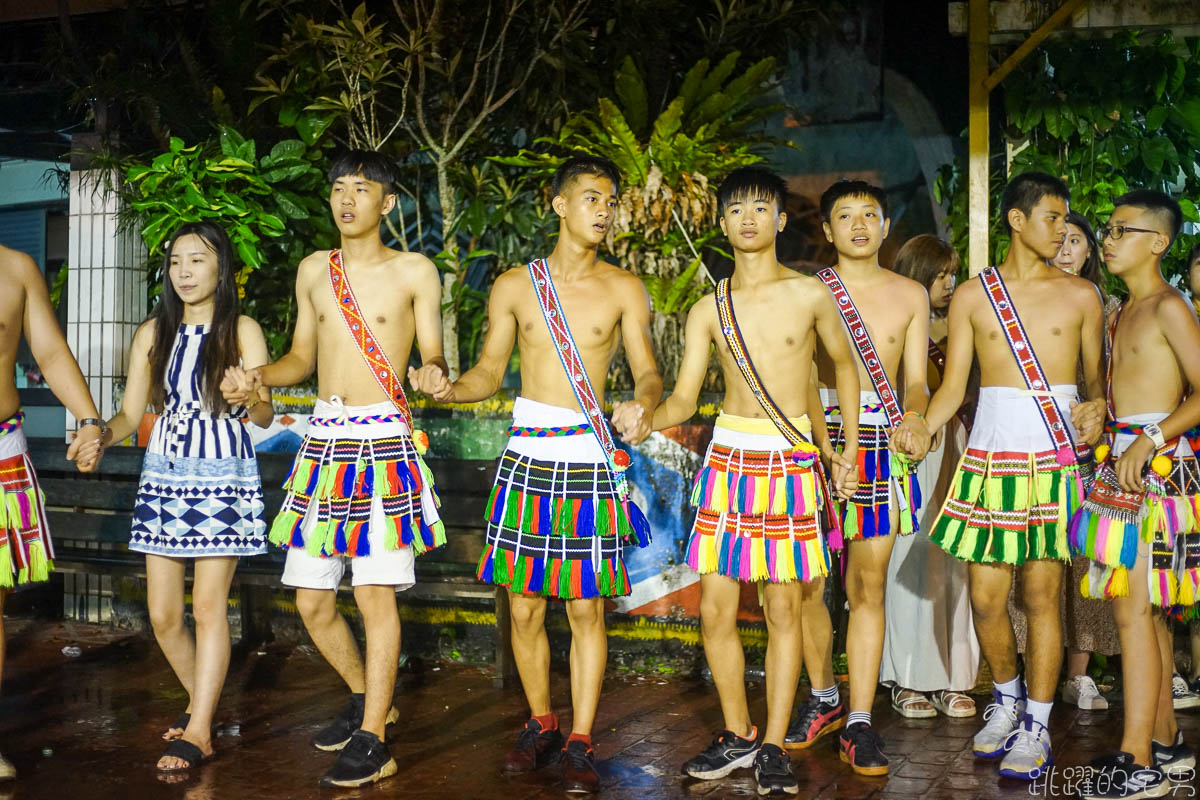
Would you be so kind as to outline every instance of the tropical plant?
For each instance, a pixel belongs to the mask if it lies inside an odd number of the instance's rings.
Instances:
[[[1196,154],[1200,149],[1200,38],[1183,45],[1168,32],[1154,37],[1124,30],[1110,38],[1083,39],[1075,38],[1050,41],[1004,83],[1006,115],[1005,138],[1011,157],[1007,166],[1010,175],[1035,169],[1063,177],[1072,191],[1071,207],[1098,225],[1113,211],[1113,200],[1135,186],[1165,190],[1179,199],[1186,221],[1200,224],[1200,166]],[[945,165],[935,187],[936,197],[949,205],[947,223],[966,267],[966,188],[961,164]],[[993,264],[1004,258],[1009,244],[998,209],[1005,179],[1001,169],[994,169],[991,182],[990,258]],[[1200,238],[1195,229],[1179,238],[1163,263],[1165,272],[1172,277],[1186,273],[1185,254]],[[1113,278],[1112,289],[1120,289],[1119,281]]]
[[[775,75],[774,58],[761,59],[735,75],[740,53],[731,52],[714,65],[700,58],[685,75],[677,95],[656,118],[650,118],[645,81],[631,56],[621,64],[615,76],[615,99],[602,97],[593,108],[571,115],[556,136],[536,140],[549,151],[524,151],[516,157],[495,157],[500,163],[534,169],[534,173],[546,178],[563,159],[563,153],[580,152],[609,157],[622,172],[624,183],[615,218],[606,238],[606,249],[644,280],[654,308],[653,336],[663,376],[675,376],[681,354],[683,314],[707,289],[704,255],[720,234],[717,224],[715,184],[732,169],[764,160],[761,154],[771,143],[754,129],[754,124],[780,108],[761,102]]]
[[[319,149],[311,149],[303,140],[289,139],[276,143],[266,155],[258,156],[256,143],[223,126],[215,140],[188,146],[180,137],[170,137],[168,150],[148,164],[129,166],[121,190],[126,200],[125,222],[135,224],[148,251],[152,285],[157,282],[164,246],[175,229],[182,224],[206,219],[224,227],[243,265],[237,274],[239,292],[246,300],[247,313],[275,323],[266,326],[269,343],[276,354],[284,348],[294,315],[292,292],[295,265],[313,249],[332,246],[333,224],[325,204],[325,177],[318,164],[323,157]],[[252,292],[246,291],[251,274],[256,274]]]

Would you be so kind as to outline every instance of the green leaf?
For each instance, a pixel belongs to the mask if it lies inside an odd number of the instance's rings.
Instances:
[[[237,156],[238,149],[245,141],[244,137],[234,129],[228,126],[220,126],[219,142],[222,155],[232,158]]]
[[[161,171],[170,169],[173,165],[176,159],[176,154],[172,152],[165,152],[156,157],[151,164],[151,170]]]
[[[321,115],[314,112],[304,112],[296,122],[297,131],[306,145],[313,146],[325,131],[332,123],[334,119],[334,115]]]
[[[250,242],[240,238],[236,238],[235,245],[240,258],[244,265],[253,269],[259,268],[263,262],[259,250]]]
[[[301,103],[293,101],[286,101],[281,106],[278,116],[278,121],[281,126],[290,127],[296,123],[301,111]]]
[[[179,153],[185,148],[185,143],[181,138],[172,136],[169,140],[169,148],[172,153]]]
[[[1146,114],[1146,127],[1148,131],[1156,131],[1161,128],[1168,115],[1168,109],[1161,105],[1154,105]]]
[[[185,186],[184,191],[184,200],[195,207],[211,210],[217,208],[200,191],[198,187],[193,183],[189,181]]]
[[[700,85],[698,99],[703,100],[719,90],[732,73],[740,56],[740,51],[733,51],[726,55],[706,77]]]
[[[299,198],[290,192],[280,191],[275,196],[275,200],[282,212],[292,219],[307,219],[310,215],[303,205]]]
[[[258,214],[258,220],[260,225],[270,231],[284,231],[286,228],[284,221],[274,214],[265,211]]]
[[[305,155],[306,149],[304,142],[296,139],[289,139],[280,141],[272,147],[269,156],[273,162],[288,158],[301,158]]]
[[[609,98],[601,98],[598,102],[598,113],[605,132],[611,139],[612,143],[616,148],[613,159],[631,181],[639,183],[645,180],[647,168],[646,161],[636,137],[628,125],[620,111]]]
[[[700,89],[710,65],[708,58],[702,58],[687,72],[680,90],[679,98],[683,100],[685,111],[689,110],[695,103],[699,97]]]
[[[1143,163],[1152,173],[1160,173],[1169,156],[1175,153],[1175,148],[1168,138],[1161,136],[1144,139],[1141,144],[1141,152]]]
[[[1184,219],[1196,223],[1200,223],[1200,213],[1195,202],[1187,198],[1179,198],[1179,202],[1183,215]]]
[[[245,141],[238,147],[234,157],[252,164],[256,159],[256,145],[253,139]]]
[[[648,123],[648,101],[645,83],[631,56],[626,56],[617,72],[615,80],[615,90],[625,117],[631,129],[636,133],[644,132]]]

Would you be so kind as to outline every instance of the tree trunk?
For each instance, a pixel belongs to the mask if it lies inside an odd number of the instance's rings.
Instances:
[[[677,376],[682,356],[687,312],[669,312],[651,311],[651,337],[658,364],[659,372],[663,379],[664,388],[673,388]]]
[[[451,379],[456,379],[460,374],[457,309],[453,306],[454,288],[458,278],[458,249],[452,232],[454,212],[453,203],[454,199],[453,190],[449,181],[447,164],[439,159],[436,166],[439,200],[442,216],[443,249],[448,255],[449,264],[454,269],[448,269],[442,273],[442,326],[443,354],[446,360]]]

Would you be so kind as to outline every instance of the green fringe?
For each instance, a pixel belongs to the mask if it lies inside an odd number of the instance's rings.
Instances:
[[[9,589],[14,587],[13,568],[10,545],[7,543],[0,547],[0,588]]]

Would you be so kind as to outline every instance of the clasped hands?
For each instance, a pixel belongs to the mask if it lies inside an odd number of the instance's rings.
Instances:
[[[94,425],[89,425],[72,432],[72,439],[66,453],[66,459],[75,462],[77,470],[82,473],[89,473],[94,471],[103,455],[104,443],[99,427]]]
[[[231,407],[238,406],[248,407],[259,401],[262,384],[261,370],[255,369],[247,370],[237,366],[228,367],[220,385],[220,390],[224,399]]]

